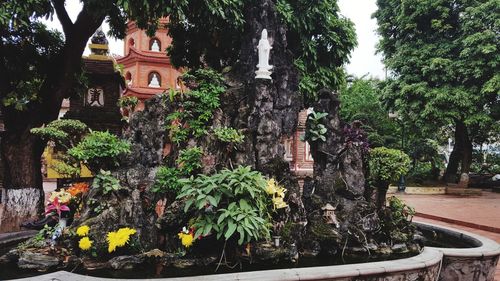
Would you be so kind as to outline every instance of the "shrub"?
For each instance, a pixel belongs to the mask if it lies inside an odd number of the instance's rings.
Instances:
[[[102,170],[95,177],[93,182],[93,186],[101,190],[104,195],[108,194],[108,193],[120,190],[122,188],[118,179],[117,179],[113,176],[112,175],[110,171],[106,171]]]
[[[88,128],[86,124],[78,120],[68,119],[61,119],[59,120],[55,120],[43,127],[35,128],[31,129],[31,133],[40,137],[45,140],[52,142],[58,150],[64,150],[64,151],[77,144],[81,139],[87,132]]]
[[[408,172],[410,163],[410,158],[403,152],[399,150],[382,147],[377,147],[370,151],[369,167],[370,181],[374,184],[377,189],[378,196],[377,197],[377,206],[382,209],[385,205],[385,199],[388,187],[390,183],[396,181],[400,176],[405,174]]]
[[[415,229],[411,222],[413,217],[415,214],[415,210],[411,207],[407,205],[401,200],[393,195],[388,201],[388,208],[383,211],[380,215],[381,221],[381,231],[385,236],[385,238],[389,238],[396,243],[407,242],[412,239],[412,235]]]
[[[240,132],[242,131],[229,127],[222,127],[220,128],[216,128],[214,129],[214,133],[217,139],[222,142],[229,143],[233,143],[237,144],[242,143],[244,139],[244,135]]]
[[[223,76],[215,71],[210,69],[199,69],[188,72],[182,76],[182,80],[186,82],[191,90],[187,93],[179,95],[172,92],[169,94],[171,102],[177,99],[178,108],[173,112],[167,116],[167,121],[171,139],[174,143],[179,144],[185,141],[190,137],[200,137],[207,133],[207,124],[212,119],[214,112],[220,105],[220,101],[219,97],[226,89]]]
[[[369,166],[370,178],[374,183],[379,184],[387,184],[387,185],[391,182],[397,181],[400,176],[405,174],[408,172],[410,165],[410,158],[402,151],[395,149],[391,149],[383,147],[378,147],[371,150],[370,153]]]
[[[176,162],[182,172],[182,174],[186,176],[190,175],[194,172],[202,168],[201,158],[203,154],[202,148],[194,146],[196,147],[187,148],[179,152],[179,156]]]
[[[211,176],[203,175],[180,180],[183,186],[181,191],[177,198],[186,200],[184,212],[193,211],[198,215],[193,224],[195,231],[194,239],[211,234],[216,234],[219,240],[222,236],[226,240],[238,237],[238,244],[248,243],[270,236],[270,216],[268,208],[270,204],[270,199],[266,192],[267,183],[263,176],[257,171],[252,171],[250,167],[239,167],[233,170],[223,170]]]
[[[85,138],[74,147],[68,150],[68,154],[78,160],[88,164],[89,169],[96,172],[102,169],[109,169],[118,165],[118,156],[125,154],[130,153],[130,143],[124,140],[119,139],[117,136],[108,132],[96,131],[92,131],[91,133],[84,137]]]
[[[178,95],[171,93],[170,96],[171,101],[179,97],[177,101],[178,109],[167,116],[166,118],[171,139],[174,143],[179,144],[185,141],[190,137],[200,137],[207,133],[207,123],[212,119],[214,111],[220,106],[220,101],[219,97],[226,89],[222,75],[210,69],[198,69],[190,72],[183,75],[182,80],[188,84],[190,91],[184,95]]]
[[[180,185],[179,180],[180,172],[176,168],[161,166],[158,170],[156,174],[155,182],[151,191],[163,194],[173,194],[177,195],[181,188],[181,183]]]
[[[89,131],[87,125],[78,120],[66,119],[59,119],[51,122],[45,126],[31,129],[31,133],[38,136],[43,139],[50,142],[50,145],[54,147],[53,156],[56,161],[54,161],[50,164],[50,168],[54,169],[58,174],[64,177],[76,178],[80,175],[81,167],[79,161],[68,155],[67,151],[81,141],[82,137]]]
[[[313,111],[308,115],[307,120],[307,129],[304,136],[303,141],[309,141],[314,142],[318,140],[325,141],[326,141],[326,139],[325,135],[327,131],[327,128],[322,124],[323,120],[327,115],[328,117],[328,113],[322,112],[315,112]]]
[[[123,97],[120,97],[119,101],[118,102],[118,106],[121,108],[126,109],[130,111],[134,111],[139,102],[138,98],[134,96],[127,96]]]

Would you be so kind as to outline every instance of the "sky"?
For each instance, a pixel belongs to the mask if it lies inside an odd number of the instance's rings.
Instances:
[[[375,54],[375,47],[378,41],[378,37],[375,31],[377,27],[376,20],[371,18],[376,9],[376,0],[339,0],[338,2],[342,15],[350,19],[354,22],[356,29],[358,45],[351,55],[350,63],[346,67],[348,73],[360,77],[365,75],[380,78],[385,78],[384,64],[382,64],[380,55]],[[68,0],[66,4],[66,8],[71,19],[75,20],[81,8],[81,5],[78,0]],[[118,40],[108,37],[110,52],[119,55],[123,55],[124,49],[122,40]],[[62,28],[56,16],[55,15],[52,21],[44,21],[48,26],[60,30],[62,33]],[[109,29],[108,25],[104,22],[103,27],[104,32],[107,32]],[[83,55],[87,55],[89,52],[88,47]]]

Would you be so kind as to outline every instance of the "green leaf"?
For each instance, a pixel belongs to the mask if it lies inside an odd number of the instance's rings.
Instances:
[[[200,228],[195,232],[194,239],[198,239],[198,236],[199,238],[202,234],[204,230],[204,228]]]
[[[212,196],[208,195],[206,198],[210,203],[212,206],[217,207],[218,204],[216,199]]]
[[[225,234],[225,239],[228,240],[235,231],[237,226],[236,225],[231,219],[228,223],[228,229]]]
[[[192,205],[194,201],[193,199],[190,199],[186,201],[184,208],[184,212],[186,213],[189,209],[191,205]]]

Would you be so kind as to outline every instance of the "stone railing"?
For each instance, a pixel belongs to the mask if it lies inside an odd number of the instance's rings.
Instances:
[[[496,242],[482,236],[464,231],[446,227],[422,223],[416,223],[420,229],[433,230],[446,234],[447,236],[464,241],[476,247],[468,248],[447,248],[425,247],[428,249],[441,251],[443,254],[443,261],[439,279],[441,281],[468,281],[472,280],[477,281],[493,281],[497,264],[500,256],[500,245]]]

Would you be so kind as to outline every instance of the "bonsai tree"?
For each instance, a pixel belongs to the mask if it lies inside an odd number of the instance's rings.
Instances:
[[[107,170],[119,166],[118,159],[120,156],[130,153],[130,144],[128,141],[122,140],[116,136],[106,131],[92,131],[87,135],[75,146],[68,150],[68,154],[75,159],[87,165],[90,170],[95,174],[101,170]]]
[[[50,168],[51,168],[61,175],[72,178],[76,178],[80,175],[81,167],[80,162],[68,155],[68,151],[79,143],[89,131],[87,125],[78,120],[66,119],[62,119],[60,120],[56,120],[51,122],[45,126],[31,129],[31,133],[48,142],[48,145],[53,148],[56,157],[59,161],[55,162]]]
[[[390,183],[396,181],[400,176],[405,174],[409,171],[410,159],[404,152],[396,149],[391,149],[384,147],[378,147],[370,150],[369,167],[370,180],[377,190],[377,207],[380,209],[384,207],[386,202],[386,194]]]

